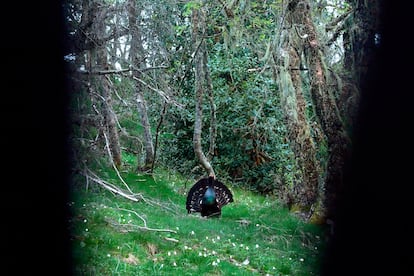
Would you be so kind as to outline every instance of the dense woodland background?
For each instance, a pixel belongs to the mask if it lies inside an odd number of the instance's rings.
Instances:
[[[28,218],[18,213],[32,213],[34,222],[20,224],[10,232],[19,242],[8,241],[11,252],[32,255],[24,249],[37,250],[42,247],[50,251],[50,260],[63,266],[70,266],[65,238],[65,202],[69,185],[61,186],[95,162],[107,162],[122,171],[122,151],[132,151],[137,157],[137,170],[148,172],[159,166],[180,172],[194,179],[208,173],[254,191],[278,195],[291,209],[301,211],[306,219],[333,219],[337,229],[331,256],[332,269],[346,269],[350,250],[361,270],[400,271],[407,265],[410,255],[399,248],[410,240],[407,234],[409,201],[405,177],[410,168],[399,156],[410,148],[404,131],[408,124],[408,99],[404,84],[407,79],[406,54],[412,60],[406,41],[395,34],[395,29],[409,25],[406,16],[395,16],[397,9],[384,1],[66,1],[57,5],[40,5],[22,13],[21,17],[30,18],[25,31],[6,30],[10,42],[3,50],[8,53],[12,44],[16,54],[5,54],[7,70],[13,74],[7,80],[25,94],[13,94],[5,101],[16,106],[6,118],[15,118],[24,113],[23,121],[6,121],[6,132],[13,134],[6,142],[8,161],[14,167],[23,165],[11,175],[20,179],[6,196],[14,199],[6,211],[8,222]],[[15,199],[24,202],[16,207]]]
[[[69,1],[65,4],[70,48],[65,56],[71,75],[71,113],[73,153],[77,171],[82,172],[103,154],[119,170],[123,165],[122,152],[133,152],[137,157],[137,170],[151,173],[156,166],[163,166],[191,177],[211,174],[259,192],[276,194],[292,208],[315,220],[334,217],[335,200],[341,192],[345,165],[352,147],[351,139],[360,100],[360,80],[366,78],[366,70],[381,42],[377,5],[354,1],[284,1],[132,1]]]

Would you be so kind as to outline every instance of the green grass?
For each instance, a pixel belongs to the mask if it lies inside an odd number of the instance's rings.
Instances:
[[[157,171],[154,178],[136,174],[129,170],[122,172],[122,176],[134,192],[142,194],[146,201],[135,202],[111,193],[96,184],[76,183],[70,205],[72,209],[71,230],[74,267],[76,275],[267,275],[318,275],[321,256],[323,252],[323,231],[317,226],[301,222],[278,203],[276,199],[259,195],[229,186],[234,195],[235,202],[223,207],[221,218],[204,219],[198,214],[188,215],[185,208],[186,193],[194,182],[164,171]],[[123,188],[115,173],[109,170],[99,172],[102,178]],[[154,230],[147,231],[137,228],[145,225]]]

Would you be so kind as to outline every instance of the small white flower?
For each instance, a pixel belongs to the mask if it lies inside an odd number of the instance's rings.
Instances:
[[[173,266],[177,266],[176,262],[173,262]]]
[[[259,227],[261,225],[257,224],[256,223],[256,227]]]
[[[209,238],[207,235],[206,237],[207,241]]]
[[[190,234],[192,235],[195,235],[195,232],[193,231],[192,230]]]
[[[177,252],[175,251],[172,253],[175,255],[177,255]]]
[[[176,230],[179,230],[179,227],[176,227]]]
[[[247,246],[244,248],[247,250],[249,250],[249,247]]]
[[[108,252],[107,257],[111,257],[111,256]]]
[[[302,262],[305,260],[302,258],[298,259]]]
[[[236,247],[236,244],[234,242],[232,243],[233,247]]]
[[[87,221],[87,219],[83,219],[85,220],[82,222],[86,223]]]
[[[220,263],[220,259],[217,259],[217,263]]]
[[[250,263],[248,258],[245,260],[244,260],[242,264],[244,265],[248,265]]]
[[[255,248],[259,248],[259,245],[257,244],[256,243]]]
[[[211,253],[213,254],[211,255],[215,255],[216,253],[217,252],[213,250]]]
[[[197,255],[202,256],[203,255],[202,252],[198,252],[200,253]]]
[[[188,248],[188,246],[184,245],[184,249],[187,250]]]
[[[170,256],[171,256],[171,252],[168,252],[167,255]]]
[[[217,240],[220,240],[220,236],[217,236]]]
[[[217,266],[217,264],[214,260],[212,263],[213,266]]]
[[[277,268],[273,266],[272,269],[275,270]]]
[[[85,231],[88,232],[88,228],[86,228]]]

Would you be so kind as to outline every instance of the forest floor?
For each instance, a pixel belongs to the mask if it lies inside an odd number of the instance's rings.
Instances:
[[[153,177],[146,175],[138,175],[131,170],[121,172],[122,178],[129,187],[140,199],[136,202],[116,194],[91,181],[80,178],[75,182],[69,206],[71,210],[70,228],[74,275],[318,275],[325,244],[324,231],[321,226],[305,223],[293,215],[274,198],[260,195],[228,185],[234,196],[234,202],[224,206],[220,218],[201,218],[199,214],[187,214],[185,207],[186,195],[194,182],[167,171],[157,171]],[[118,176],[109,169],[98,172],[107,183],[113,183],[125,190]]]

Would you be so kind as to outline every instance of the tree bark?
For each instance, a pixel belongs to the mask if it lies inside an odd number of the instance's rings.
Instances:
[[[323,60],[322,49],[311,15],[310,4],[308,0],[298,1],[296,0],[289,3],[289,10],[295,14],[296,21],[302,28],[300,32],[302,36],[306,57],[306,62],[309,69],[309,73],[311,81],[310,87],[310,91],[315,110],[323,131],[327,139],[328,149],[328,159],[326,171],[324,201],[326,217],[333,217],[337,211],[336,208],[337,198],[343,189],[343,173],[345,162],[349,156],[350,150],[350,141],[345,130],[343,122],[338,110],[333,93],[328,87],[326,83],[326,70]]]
[[[116,121],[116,116],[113,110],[112,106],[111,89],[110,84],[106,76],[96,76],[93,78],[96,91],[101,94],[104,101],[102,108],[105,126],[105,130],[108,134],[109,147],[113,162],[117,168],[120,168],[122,164],[121,150]],[[105,46],[98,46],[91,51],[91,58],[90,63],[94,70],[98,71],[108,69],[107,54]],[[96,22],[93,26],[94,35],[98,38],[105,36],[105,22],[103,19],[103,12],[96,9],[92,10],[96,12],[95,14]]]
[[[135,84],[137,101],[137,108],[140,115],[140,121],[144,129],[145,158],[144,164],[141,168],[140,164],[138,170],[145,171],[151,169],[154,159],[154,151],[153,140],[151,131],[151,127],[148,116],[147,111],[147,105],[143,93],[142,84],[136,80]],[[136,1],[132,0],[129,0],[127,5],[128,9],[129,25],[131,37],[130,56],[131,65],[135,68],[139,68],[142,67],[144,52],[142,45],[141,37],[141,33],[137,22],[138,14],[136,7]],[[138,80],[142,78],[140,70],[133,70],[133,77]]]
[[[203,97],[207,85],[210,95],[210,103],[212,103],[212,119],[215,123],[215,115],[214,102],[212,99],[212,90],[211,79],[209,82],[209,73],[207,69],[207,58],[206,45],[204,40],[205,28],[205,15],[204,6],[199,9],[194,9],[192,14],[193,36],[193,44],[195,48],[195,55],[194,59],[195,67],[195,92],[196,100],[193,142],[194,151],[197,158],[201,165],[209,175],[215,177],[215,173],[211,164],[205,155],[202,149],[202,141],[201,137],[202,131],[203,105]],[[214,143],[215,131],[212,131],[210,138],[210,146],[214,147]],[[210,148],[210,149],[210,154],[215,150]],[[215,128],[214,124],[210,127]]]
[[[350,127],[354,128],[354,123],[358,114],[360,102],[360,91],[365,89],[368,78],[367,77],[368,66],[375,59],[377,46],[381,43],[381,38],[378,32],[379,28],[379,1],[370,1],[350,0],[353,7],[351,15],[353,24],[346,28],[343,35],[344,63],[345,74],[342,78],[344,84],[341,89],[340,102],[340,108],[349,123]]]
[[[295,186],[293,191],[289,191],[288,200],[289,205],[295,205],[302,211],[308,211],[317,200],[319,181],[319,165],[316,158],[316,151],[314,142],[312,138],[310,128],[306,116],[306,102],[303,96],[302,87],[302,80],[299,70],[289,70],[289,68],[299,68],[300,62],[300,58],[299,54],[294,47],[289,45],[294,44],[294,39],[288,39],[285,49],[288,54],[285,58],[284,63],[280,68],[277,76],[276,69],[274,70],[275,74],[275,79],[279,79],[279,85],[281,93],[281,103],[285,116],[290,144],[297,160],[299,166],[302,172],[303,182]],[[274,54],[276,60],[277,58]]]

